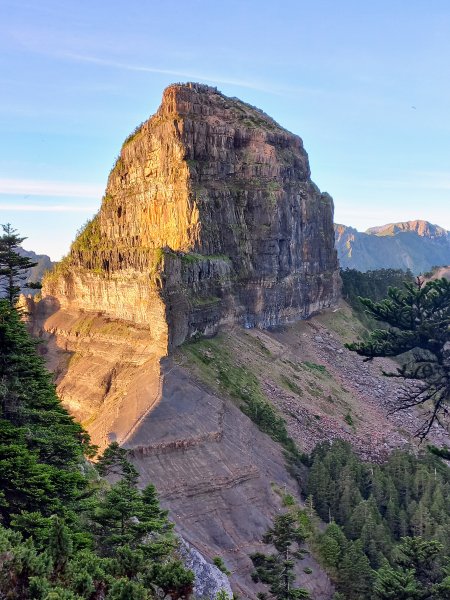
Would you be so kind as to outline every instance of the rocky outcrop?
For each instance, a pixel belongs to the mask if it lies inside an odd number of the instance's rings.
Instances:
[[[450,232],[438,226],[422,220],[406,221],[372,228],[363,233],[344,225],[335,224],[335,236],[340,265],[344,268],[352,268],[363,271],[386,268],[403,269],[408,269],[417,274],[429,271],[434,266],[445,266],[450,264]]]
[[[203,84],[172,85],[165,90],[162,103],[156,115],[142,125],[125,141],[118,160],[110,175],[100,212],[73,244],[70,254],[58,271],[46,282],[44,294],[58,298],[62,307],[101,311],[106,315],[153,328],[152,335],[160,342],[167,335],[167,349],[173,348],[194,335],[215,333],[221,323],[237,322],[249,327],[267,327],[303,318],[335,302],[337,294],[336,255],[333,245],[332,200],[312,183],[307,156],[300,138],[288,132],[259,110]]]
[[[331,198],[312,184],[307,156],[300,138],[282,128],[261,111],[205,85],[189,84],[167,87],[159,111],[127,138],[111,172],[100,210],[73,243],[69,254],[45,279],[36,323],[41,335],[49,339],[48,356],[56,358],[62,348],[67,359],[59,370],[58,389],[65,404],[80,418],[101,447],[108,441],[108,430],[121,441],[131,419],[140,419],[156,400],[157,389],[146,395],[147,401],[136,400],[132,418],[126,417],[131,383],[139,366],[153,364],[189,338],[215,334],[221,325],[235,323],[248,327],[269,327],[301,319],[335,303],[338,292],[337,258],[333,240],[333,206]]]
[[[193,590],[193,594],[196,599],[215,600],[219,592],[223,591],[230,600],[233,598],[233,593],[227,576],[214,565],[206,561],[200,552],[182,540],[180,550],[185,565],[195,573],[195,582]]]

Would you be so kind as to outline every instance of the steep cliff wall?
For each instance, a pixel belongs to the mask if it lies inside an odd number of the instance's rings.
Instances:
[[[197,84],[172,85],[165,90],[161,106],[155,116],[138,128],[124,143],[119,158],[110,175],[100,211],[73,244],[69,257],[44,287],[44,295],[57,297],[62,307],[101,311],[109,317],[124,319],[152,329],[151,334],[160,346],[170,349],[195,334],[215,333],[220,323],[237,322],[250,327],[275,325],[297,320],[335,302],[337,293],[336,256],[333,240],[332,200],[311,182],[308,159],[300,138],[283,129],[264,113],[234,98],[227,98],[213,88]]]
[[[215,334],[220,325],[237,323],[247,327],[266,327],[296,321],[335,303],[338,290],[337,260],[334,248],[332,200],[311,182],[308,159],[300,138],[286,131],[261,111],[234,98],[227,98],[213,88],[195,83],[167,87],[159,111],[128,137],[110,174],[100,210],[73,242],[69,255],[46,277],[36,326],[41,336],[48,337],[48,358],[58,374],[58,390],[64,402],[90,431],[95,443],[103,447],[112,436],[122,442],[133,422],[138,422],[158,399],[158,386],[151,383],[148,373],[158,373],[159,359],[191,337]],[[138,389],[144,376],[146,394],[139,393]],[[144,366],[148,375],[139,375]]]

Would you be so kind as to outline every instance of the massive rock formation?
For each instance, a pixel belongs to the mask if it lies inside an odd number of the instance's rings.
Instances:
[[[124,319],[150,329],[155,342],[170,349],[193,335],[215,333],[221,323],[237,322],[250,327],[276,325],[296,320],[334,303],[337,291],[336,258],[333,241],[332,200],[311,182],[308,159],[300,138],[283,129],[264,113],[234,98],[227,98],[215,89],[200,84],[172,85],[165,90],[161,106],[155,116],[140,126],[125,142],[110,176],[100,212],[73,244],[70,255],[55,277],[47,281],[44,294],[57,297],[63,308],[100,311],[109,317]]]
[[[372,228],[363,233],[344,225],[335,225],[335,236],[340,265],[344,268],[352,268],[363,271],[385,268],[404,269],[409,269],[417,274],[428,271],[434,266],[450,265],[450,232],[438,226],[422,220],[406,221]]]
[[[230,397],[214,393],[185,368],[187,358],[178,348],[185,340],[216,333],[221,326],[268,327],[296,321],[335,303],[338,295],[337,255],[334,248],[332,200],[311,182],[307,155],[300,140],[257,109],[204,85],[170,85],[156,114],[127,138],[109,178],[100,211],[73,243],[69,256],[44,280],[43,299],[35,308],[34,330],[48,341],[41,347],[57,376],[58,391],[64,403],[89,431],[95,443],[101,447],[114,438],[129,449],[143,482],[154,481],[183,538],[209,559],[220,554],[233,572],[233,584],[247,597],[256,594],[249,576],[251,564],[247,554],[260,548],[261,537],[281,507],[280,489],[298,496],[298,486],[286,469],[282,449],[245,416]],[[312,579],[302,572],[300,576],[318,599],[332,597],[332,587],[324,574]],[[310,565],[320,572],[312,557]]]
[[[267,327],[296,321],[335,303],[338,291],[337,261],[333,235],[333,207],[331,197],[320,192],[311,180],[308,159],[300,138],[285,130],[259,110],[203,84],[186,84],[167,87],[159,111],[127,138],[110,176],[100,210],[73,243],[69,254],[44,281],[40,321],[49,338],[49,356],[54,356],[57,348],[67,351],[65,363],[59,362],[59,393],[66,404],[88,428],[96,443],[103,447],[111,435],[121,442],[159,395],[158,360],[192,336],[215,334],[221,324],[237,323],[247,327]]]

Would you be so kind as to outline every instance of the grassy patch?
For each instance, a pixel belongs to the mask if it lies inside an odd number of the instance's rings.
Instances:
[[[225,255],[205,255],[197,253],[179,253],[174,255],[179,257],[182,263],[189,264],[195,263],[208,260],[222,260],[230,263],[230,258]]]
[[[354,421],[352,416],[350,412],[349,412],[345,415],[344,420],[349,426],[354,427]]]
[[[257,350],[265,356],[269,357],[273,356],[269,349],[265,346],[261,339],[257,336],[252,335],[248,334],[245,334],[247,339],[255,348]]]
[[[231,574],[231,573],[227,568],[221,556],[216,556],[213,558],[213,562],[216,567],[227,576]]]
[[[303,390],[293,381],[286,376],[285,375],[281,375],[280,379],[283,386],[292,392],[299,396],[303,396]]]
[[[77,336],[81,335],[84,336],[88,334],[91,330],[96,316],[89,315],[78,320],[74,326],[71,330],[71,333]]]
[[[308,382],[307,389],[310,395],[314,397],[319,398],[324,396],[324,390],[314,382]]]
[[[308,370],[314,372],[322,374],[320,375],[325,375],[329,376],[329,374],[325,366],[311,362],[307,361],[303,361],[302,365],[308,369]]]
[[[218,304],[220,302],[220,298],[215,296],[210,296],[208,297],[193,297],[192,299],[192,303],[194,307],[204,307],[210,305]]]
[[[125,140],[123,143],[122,148],[131,142],[141,133],[144,123],[140,123],[134,130]]]

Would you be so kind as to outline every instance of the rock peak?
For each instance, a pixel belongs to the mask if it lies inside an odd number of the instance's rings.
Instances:
[[[165,91],[158,112],[127,138],[111,174],[99,213],[74,242],[65,264],[68,268],[48,280],[44,293],[57,296],[62,306],[76,306],[84,310],[101,310],[109,315],[151,327],[160,342],[170,349],[193,335],[208,335],[215,332],[221,323],[237,322],[249,327],[268,327],[296,320],[334,303],[337,295],[337,262],[333,234],[333,204],[329,195],[321,193],[311,180],[308,159],[300,138],[284,129],[262,111],[238,99],[225,96],[215,88],[198,83],[172,84]]]

